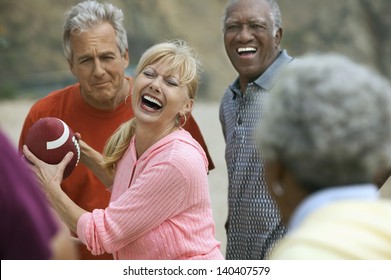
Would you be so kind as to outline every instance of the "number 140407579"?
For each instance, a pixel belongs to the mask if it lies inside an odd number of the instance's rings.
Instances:
[[[257,267],[248,266],[244,267],[218,267],[217,270],[217,275],[267,275],[270,271],[270,267]]]

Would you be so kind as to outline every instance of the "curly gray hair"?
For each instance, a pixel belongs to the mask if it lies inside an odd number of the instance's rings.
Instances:
[[[388,81],[369,68],[355,63],[342,55],[332,54],[310,54],[299,59],[289,65],[273,90],[261,124],[257,132],[256,138],[265,159],[278,162],[293,173],[299,183],[309,191],[333,186],[369,182],[373,182],[375,175],[380,171],[391,166],[391,86]]]
[[[124,55],[128,47],[127,34],[123,24],[123,20],[124,18],[122,10],[109,3],[104,3],[102,4],[91,0],[82,2],[70,8],[65,14],[66,19],[65,20],[63,34],[63,47],[65,56],[69,61],[72,57],[72,50],[70,41],[71,33],[75,31],[83,32],[100,23],[107,22],[111,24],[115,30],[117,43],[121,54]]]

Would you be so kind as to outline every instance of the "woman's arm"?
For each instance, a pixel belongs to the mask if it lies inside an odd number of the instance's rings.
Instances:
[[[31,168],[34,173],[35,173],[45,195],[50,203],[61,219],[75,234],[77,230],[77,223],[79,219],[86,211],[81,208],[70,199],[62,190],[60,184],[62,182],[64,169],[73,157],[73,153],[70,151],[58,165],[53,165],[47,164],[36,157],[29,150],[25,144],[23,147],[23,152],[27,159],[32,163]]]
[[[103,155],[98,152],[91,147],[85,142],[79,138],[79,143],[81,154],[80,161],[90,169],[100,180],[106,187],[106,188],[110,188],[112,186],[114,179],[114,173],[110,174],[110,173],[103,165]]]

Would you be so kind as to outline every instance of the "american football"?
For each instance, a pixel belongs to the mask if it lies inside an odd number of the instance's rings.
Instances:
[[[51,117],[46,117],[38,120],[29,130],[26,137],[26,144],[30,151],[39,159],[49,164],[58,164],[70,150],[75,154],[72,159],[64,170],[63,179],[69,176],[77,165],[80,158],[80,148],[74,133],[65,122],[57,118]]]

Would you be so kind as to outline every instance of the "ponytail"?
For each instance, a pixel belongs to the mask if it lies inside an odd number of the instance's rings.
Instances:
[[[120,160],[129,146],[131,138],[135,135],[136,118],[132,118],[132,119],[122,124],[108,140],[104,148],[103,154],[104,158],[104,166],[110,173],[114,172],[116,163]]]

